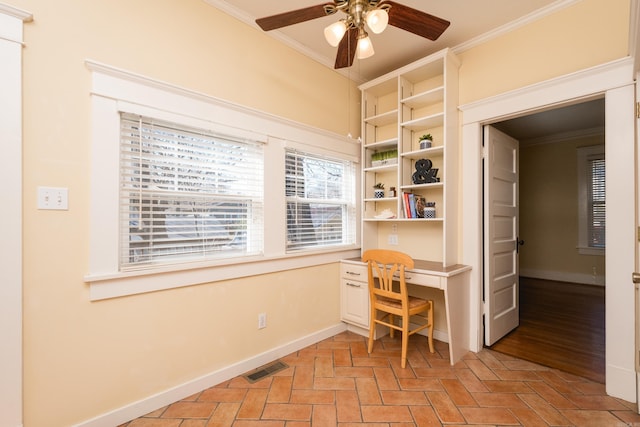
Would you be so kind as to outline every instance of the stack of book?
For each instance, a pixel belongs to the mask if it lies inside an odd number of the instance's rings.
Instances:
[[[424,218],[424,209],[426,205],[426,201],[425,198],[419,195],[412,193],[402,192],[403,209],[405,218]]]

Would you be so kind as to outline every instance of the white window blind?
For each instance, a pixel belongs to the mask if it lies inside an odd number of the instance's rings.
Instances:
[[[188,261],[238,257],[260,254],[263,250],[263,146],[260,142],[237,140],[231,137],[216,135],[209,131],[131,114],[123,113],[121,117],[120,158],[120,270]]]
[[[339,245],[355,244],[355,168],[353,162],[286,149],[286,185],[287,221],[287,250],[290,251]]]
[[[588,190],[588,205],[589,209],[588,216],[588,246],[596,248],[605,248],[605,235],[606,227],[605,216],[606,212],[605,185],[605,160],[603,156],[590,156],[587,158],[588,166],[588,178],[590,184]]]

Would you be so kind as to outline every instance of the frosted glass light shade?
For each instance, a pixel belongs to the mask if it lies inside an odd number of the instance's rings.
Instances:
[[[338,46],[346,31],[347,30],[346,25],[343,21],[338,21],[330,25],[325,28],[324,31],[325,38],[330,45],[334,47]]]
[[[365,20],[368,26],[374,34],[378,34],[384,31],[387,27],[389,18],[386,10],[380,9],[376,9],[367,13]]]
[[[357,54],[358,59],[364,59],[370,57],[374,54],[374,50],[370,38],[367,36],[358,39]]]

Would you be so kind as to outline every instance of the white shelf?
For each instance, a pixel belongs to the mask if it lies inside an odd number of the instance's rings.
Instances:
[[[411,108],[421,108],[430,105],[438,103],[442,103],[444,100],[444,87],[441,86],[437,88],[420,93],[406,98],[400,101],[403,104]]]
[[[393,163],[395,164],[390,164],[382,166],[377,166],[364,168],[363,171],[368,172],[381,172],[393,170],[398,168],[398,163]]]
[[[415,160],[424,158],[426,156],[442,156],[444,153],[444,146],[436,146],[438,147],[433,147],[425,149],[412,151],[399,154],[404,158]]]
[[[414,190],[435,189],[440,189],[444,188],[444,183],[442,182],[435,182],[437,183],[417,184],[406,185],[400,186],[401,190]]]
[[[397,122],[398,118],[398,110],[397,109],[390,111],[373,116],[365,118],[364,121],[367,125],[368,124],[375,126],[383,126],[392,124]]]
[[[365,202],[397,202],[398,198],[396,197],[385,197],[383,198],[366,198],[362,200]]]
[[[366,144],[365,143],[364,148],[369,149],[371,149],[383,151],[387,149],[397,148],[398,141],[398,137],[389,139]]]
[[[414,119],[401,123],[402,127],[413,131],[443,126],[444,122],[444,112],[438,113],[427,116]]]

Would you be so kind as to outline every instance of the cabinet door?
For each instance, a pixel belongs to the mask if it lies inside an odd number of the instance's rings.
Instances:
[[[369,328],[369,299],[367,282],[356,281],[343,278],[341,281],[341,316],[343,321],[361,326],[365,328]]]

